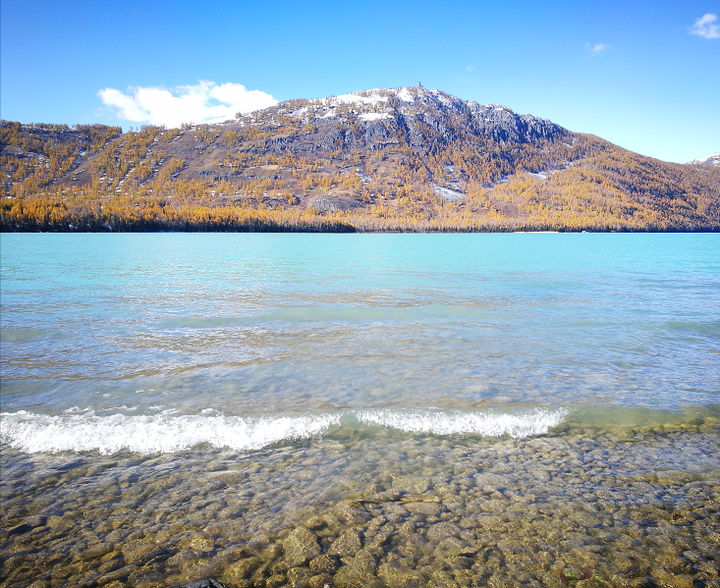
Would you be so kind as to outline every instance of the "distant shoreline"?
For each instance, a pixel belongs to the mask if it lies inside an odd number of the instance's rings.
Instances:
[[[215,230],[189,228],[182,230],[85,230],[8,230],[0,227],[0,234],[152,234],[180,234],[184,233],[207,234],[232,233],[245,234],[261,233],[272,234],[292,233],[305,234],[455,234],[614,234],[627,234],[631,233],[644,234],[713,234],[720,233],[720,229],[710,228],[686,229],[629,229],[625,228],[617,229],[600,230],[596,229],[590,230],[561,229],[557,230],[506,230],[502,229],[472,230],[457,229],[437,230],[356,230],[352,227],[344,227],[333,230],[311,229],[301,229],[294,227],[281,227],[244,230],[219,229]]]

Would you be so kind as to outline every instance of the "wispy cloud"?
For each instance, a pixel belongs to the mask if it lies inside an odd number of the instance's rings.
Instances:
[[[609,45],[602,43],[596,44],[586,43],[585,46],[586,50],[593,55],[599,54],[605,51],[609,48]]]
[[[708,13],[695,20],[694,26],[690,29],[690,33],[696,35],[709,39],[715,39],[720,38],[720,27],[718,24],[714,24],[718,18],[717,14]]]
[[[114,88],[106,88],[99,91],[98,95],[105,105],[115,109],[118,119],[178,128],[182,123],[199,123],[218,118],[232,118],[238,112],[249,112],[277,104],[277,100],[267,93],[257,90],[247,90],[242,84],[230,83],[218,84],[214,82],[201,80],[195,85],[179,86],[170,90],[163,87],[129,87],[126,94]]]

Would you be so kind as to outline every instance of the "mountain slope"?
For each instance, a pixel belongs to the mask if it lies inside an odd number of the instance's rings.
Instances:
[[[369,90],[320,100],[293,100],[228,121],[168,130],[152,127],[120,135],[115,127],[92,127],[98,139],[89,147],[80,130],[41,125],[33,127],[3,122],[1,171],[4,175],[1,230],[422,230],[720,230],[720,169],[708,166],[669,164],[633,153],[590,135],[573,133],[549,121],[529,115],[517,115],[505,106],[468,102],[434,89],[415,88]]]

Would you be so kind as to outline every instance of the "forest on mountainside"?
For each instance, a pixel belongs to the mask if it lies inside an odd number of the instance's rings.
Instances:
[[[720,169],[705,166],[670,164],[630,152],[593,136],[562,131],[531,141],[496,140],[472,126],[472,122],[436,112],[433,118],[419,114],[411,126],[400,124],[401,118],[383,120],[372,104],[363,110],[337,109],[333,118],[290,115],[318,104],[300,99],[242,117],[233,125],[184,125],[179,130],[148,126],[122,134],[120,128],[97,125],[27,125],[3,120],[0,130],[0,231],[516,231],[520,230],[599,231],[720,231]]]

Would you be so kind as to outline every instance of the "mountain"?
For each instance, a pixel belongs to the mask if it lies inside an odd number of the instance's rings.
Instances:
[[[170,129],[149,126],[123,134],[119,128],[97,125],[75,126],[2,122],[0,168],[3,195],[0,220],[1,230],[274,230],[411,231],[599,230],[720,230],[720,169],[706,165],[667,163],[630,152],[592,135],[576,133],[533,115],[518,115],[505,106],[465,101],[443,92],[420,87],[370,90],[316,100],[292,100],[230,120]]]
[[[720,151],[700,158],[689,162],[689,165],[701,165],[715,167],[720,167]]]

